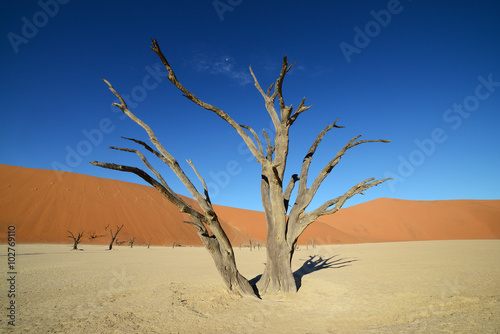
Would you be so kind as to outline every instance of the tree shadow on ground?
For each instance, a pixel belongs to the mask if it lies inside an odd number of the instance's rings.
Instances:
[[[297,289],[297,292],[300,288],[302,283],[302,277],[316,271],[324,269],[339,269],[351,265],[350,263],[357,261],[356,259],[349,260],[345,258],[340,258],[336,259],[339,255],[334,255],[328,258],[324,259],[320,256],[316,255],[311,255],[303,264],[302,266],[293,273]],[[250,280],[249,281],[256,291],[255,285],[258,282],[262,275],[260,274]]]
[[[334,255],[328,258],[324,259],[320,256],[316,255],[311,255],[304,263],[302,266],[293,273],[297,288],[297,292],[299,290],[302,284],[302,277],[311,273],[317,271],[324,269],[339,269],[351,265],[350,263],[357,261],[356,259],[348,260],[344,258],[337,258],[338,255]]]

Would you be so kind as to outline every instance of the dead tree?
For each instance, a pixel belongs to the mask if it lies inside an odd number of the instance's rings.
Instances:
[[[148,242],[147,247],[149,250],[150,246],[150,245],[152,241],[152,237],[151,237]]]
[[[282,90],[284,78],[294,64],[289,66],[285,55],[278,79],[264,92],[250,66],[250,71],[257,89],[263,97],[265,107],[274,125],[274,141],[264,130],[265,145],[253,128],[237,122],[224,111],[199,99],[179,82],[173,70],[162,52],[156,40],[152,40],[152,49],[158,56],[167,70],[169,81],[190,100],[199,106],[214,113],[230,125],[240,136],[261,167],[261,195],[267,223],[267,241],[266,246],[267,260],[265,270],[257,284],[259,292],[293,292],[297,290],[291,267],[291,262],[298,238],[306,228],[320,216],[334,213],[340,209],[347,199],[387,180],[376,180],[372,178],[359,182],[342,195],[327,201],[316,209],[306,212],[319,187],[348,150],[361,144],[375,142],[390,142],[386,140],[358,140],[361,136],[354,137],[328,162],[308,187],[308,175],[313,155],[326,133],[335,128],[344,128],[335,121],[318,134],[304,158],[300,172],[292,175],[287,184],[284,180],[289,148],[289,130],[301,114],[308,110],[312,106],[306,106],[304,97],[296,109],[292,105],[286,106]],[[140,145],[166,163],[183,183],[200,206],[201,210],[194,209],[175,193],[170,188],[141,152],[135,149],[110,147],[114,149],[137,154],[158,180],[136,167],[93,161],[93,165],[116,170],[134,173],[159,190],[164,196],[193,218],[189,223],[195,226],[201,239],[213,258],[229,290],[244,294],[254,295],[254,291],[248,282],[238,271],[235,263],[233,249],[212,206],[205,182],[192,163],[187,161],[203,185],[203,193],[199,192],[176,161],[167,151],[156,137],[151,128],[130,111],[123,97],[118,94],[110,83],[102,79],[120,102],[113,104],[145,130],[156,150],[142,141],[130,138],[124,138]],[[292,193],[298,182],[294,205],[289,205]]]
[[[93,241],[92,240],[97,238],[100,237],[104,237],[104,235],[97,235],[95,231],[93,232],[88,232],[88,237],[87,237],[89,241]]]
[[[121,241],[117,238],[115,241],[115,245],[119,246],[123,245],[126,241]]]
[[[112,250],[113,243],[115,242],[115,239],[118,245],[118,241],[116,238],[119,232],[120,232],[124,225],[122,223],[122,226],[116,226],[117,228],[115,234],[111,229],[109,230],[108,231],[109,224],[105,227],[105,231],[109,233],[111,237],[111,241],[109,245],[109,250]]]
[[[135,237],[131,238],[130,238],[128,243],[129,243],[131,248],[133,248],[133,244],[135,240]]]
[[[69,238],[73,239],[74,244],[73,246],[73,250],[77,250],[78,249],[77,247],[80,242],[81,242],[81,237],[82,239],[85,230],[81,232],[77,232],[77,233],[76,237],[72,232],[68,230],[67,232],[71,235],[66,236]]]
[[[310,240],[306,242],[306,249],[308,249],[309,242],[311,244],[312,248],[316,248],[316,239],[310,239]]]

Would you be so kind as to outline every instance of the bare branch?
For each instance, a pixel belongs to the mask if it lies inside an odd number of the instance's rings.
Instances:
[[[194,209],[177,195],[172,195],[172,192],[167,190],[163,185],[153,178],[148,174],[142,170],[136,167],[127,166],[123,165],[119,165],[112,163],[106,163],[94,161],[95,162],[91,162],[92,165],[104,168],[134,173],[143,179],[154,187],[158,190],[170,201],[174,204],[179,207],[180,211],[197,217],[204,222],[206,219],[204,215]]]
[[[327,126],[316,138],[304,159],[301,171],[299,188],[296,202],[290,212],[290,216],[293,216],[293,219],[297,219],[304,211],[311,202],[320,186],[324,180],[330,173],[337,164],[348,149],[364,143],[377,142],[382,142],[386,143],[391,141],[385,140],[365,140],[355,141],[362,136],[357,136],[350,140],[336,155],[332,160],[330,160],[317,176],[310,188],[307,188],[307,181],[310,165],[314,154],[324,135],[334,127],[338,128],[342,127],[336,125],[337,119],[334,123]],[[337,199],[334,199],[326,203],[315,212],[315,214],[335,204]],[[354,188],[358,187],[360,189],[364,186],[364,182],[355,186]],[[370,187],[378,184],[376,180]],[[365,183],[373,180],[366,180]],[[347,199],[353,196],[352,195],[346,198]],[[340,201],[342,197],[337,198]],[[359,193],[363,192],[361,189]]]
[[[270,93],[273,88],[275,84],[275,82],[273,82],[269,87],[267,91],[267,96],[271,97],[270,96]]]
[[[265,130],[263,130],[263,134],[266,140],[267,147],[266,148],[266,158],[268,161],[272,161],[272,157],[275,150],[275,147],[271,145],[270,137],[269,136]]]
[[[293,174],[285,190],[284,195],[284,203],[285,211],[288,211],[289,202],[291,195],[292,192],[295,186],[295,183],[299,180],[299,176],[297,174]]]
[[[141,152],[136,150],[130,149],[125,149],[114,147],[110,147],[110,148],[124,151],[133,152],[140,156],[145,165],[155,174],[162,184],[173,196],[178,196],[168,185],[164,180],[159,172],[158,172],[149,164],[147,160]],[[153,153],[168,165],[172,164],[175,162],[167,160],[163,155],[153,149],[143,141],[137,140],[132,138],[122,137],[122,138],[133,141],[145,147],[149,151]],[[206,187],[205,182],[196,169],[192,163],[191,160],[187,160],[188,164],[192,167],[196,174],[199,179],[201,180],[204,187],[205,199],[210,202],[207,185]],[[179,199],[180,201],[184,201],[180,198]]]
[[[274,84],[274,82],[268,89],[267,94],[264,92],[253,71],[252,66],[249,66],[249,69],[252,76],[254,80],[254,84],[257,89],[261,94],[265,101],[266,100],[267,102],[267,99],[269,96],[270,91],[272,88]]]
[[[211,203],[208,191],[208,188],[205,181],[201,176],[195,167],[191,160],[187,160],[188,164],[191,166],[198,178],[202,183],[204,190],[206,200]]]
[[[266,108],[269,114],[276,129],[279,127],[280,121],[277,113],[274,107],[274,101],[276,96],[271,97],[270,95],[270,91],[274,85],[274,82],[268,89],[267,94],[265,94],[260,85],[250,65],[250,71],[253,78],[254,78],[255,86],[261,94],[264,99]]]
[[[290,125],[292,125],[300,114],[305,111],[311,108],[312,106],[313,105],[308,106],[304,106],[305,101],[305,97],[304,97],[299,105],[299,106],[297,109],[290,118]]]
[[[66,236],[69,238],[73,239],[74,244],[73,245],[73,250],[77,250],[78,245],[81,241],[82,236],[83,237],[85,230],[84,230],[81,232],[76,232],[78,233],[76,237],[71,231],[67,230],[67,231],[70,235]]]
[[[114,232],[110,229],[108,232],[109,223],[105,228],[105,231],[109,233],[111,237],[111,240],[109,246],[109,250],[112,250],[112,246],[114,241],[118,246],[120,243],[118,243],[118,239],[116,238],[118,234],[121,230],[123,228],[124,224],[123,223],[121,227],[117,225],[117,229],[115,233],[112,233]]]
[[[205,198],[196,188],[191,181],[186,175],[178,163],[168,152],[159,141],[150,127],[132,113],[127,107],[122,97],[117,93],[109,82],[103,79],[102,80],[108,84],[110,90],[122,101],[122,105],[114,104],[118,107],[130,118],[144,129],[148,133],[150,140],[159,151],[161,154],[159,157],[171,168],[193,197],[200,205],[205,213],[211,215],[215,215],[215,214],[211,205]],[[151,151],[158,156],[158,154],[153,151],[149,146],[142,142],[134,139],[129,139],[142,145],[147,149]],[[171,196],[167,197],[171,199]]]
[[[173,70],[169,64],[166,58],[161,51],[160,47],[155,39],[153,39],[151,49],[158,55],[168,72],[168,77],[169,81],[177,87],[187,98],[201,107],[205,109],[213,112],[233,127],[242,138],[245,142],[252,153],[258,161],[264,161],[263,155],[259,152],[257,148],[251,139],[244,131],[239,124],[232,119],[229,115],[220,109],[205,102],[199,99],[182,85],[177,79]]]
[[[186,206],[189,205],[171,189],[158,171],[153,167],[150,164],[143,154],[139,151],[134,149],[122,148],[115,147],[111,146],[110,148],[112,149],[134,153],[138,155],[146,166],[151,170],[160,181],[165,190],[169,195],[168,199],[175,198],[177,202],[182,203]],[[161,156],[168,166],[170,162],[166,162],[164,157],[159,153],[150,148],[147,144],[141,141],[129,138],[124,138],[136,142],[146,147],[148,150]],[[208,191],[203,180],[203,184],[205,189],[205,197],[209,202]],[[200,179],[201,178],[196,170],[195,171]],[[151,183],[146,180],[150,185]]]
[[[197,230],[199,234],[208,236],[208,231],[204,224],[203,224],[198,220],[194,220],[194,222],[188,221],[183,221],[183,222],[194,226]]]
[[[91,232],[89,230],[88,235],[89,235],[88,238],[90,241],[94,239],[99,237],[103,237],[105,235],[97,235],[95,231]]]
[[[391,141],[382,139],[376,140],[366,140],[354,141],[362,136],[359,135],[350,140],[336,155],[322,170],[313,183],[310,190],[313,196],[316,192],[319,187],[324,180],[330,173],[332,169],[336,166],[342,157],[347,151],[349,149],[361,144],[368,143],[375,143],[377,142],[388,143]]]
[[[273,94],[271,98],[274,103],[275,98],[278,97],[280,106],[280,109],[282,113],[281,116],[282,116],[281,121],[284,122],[287,118],[288,117],[284,117],[283,112],[285,108],[285,104],[282,92],[282,86],[284,78],[287,72],[291,69],[294,64],[294,63],[288,67],[287,56],[284,56],[282,64],[282,66],[280,74],[277,80],[276,81],[275,89]]]
[[[124,137],[122,136],[121,138],[132,141],[141,145],[145,148],[150,152],[152,153],[162,160],[166,159],[162,154],[152,148],[146,143],[143,141],[132,138]]]
[[[325,129],[320,132],[311,146],[304,159],[303,160],[300,176],[301,181],[299,187],[299,196],[302,196],[306,192],[307,188],[307,182],[309,170],[310,165],[312,161],[312,158],[324,136],[327,132],[334,128],[343,128],[343,126],[336,125],[338,119],[333,123],[328,125]]]
[[[260,151],[263,155],[263,149],[262,144],[260,140],[260,139],[257,134],[251,127],[241,124],[240,125],[240,126],[250,131],[254,137],[258,145],[259,153]]]
[[[168,185],[161,175],[157,170],[153,168],[143,154],[139,151],[134,149],[122,148],[112,146],[108,147],[111,149],[128,152],[134,153],[138,155],[146,166],[147,166],[149,170],[151,170],[160,181],[163,186],[174,195],[176,195],[175,194]]]
[[[316,209],[306,214],[302,217],[298,223],[298,230],[294,231],[295,235],[298,237],[305,229],[309,225],[315,221],[319,217],[323,215],[330,215],[336,212],[343,206],[346,201],[352,197],[357,194],[362,194],[366,190],[370,188],[378,185],[386,181],[392,179],[390,178],[379,180],[374,181],[376,178],[370,178],[359,183],[354,186],[348,191],[343,195],[325,202],[325,203]]]

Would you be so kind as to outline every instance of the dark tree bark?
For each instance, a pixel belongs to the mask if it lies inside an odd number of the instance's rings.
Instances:
[[[112,229],[108,230],[109,224],[105,227],[105,231],[109,233],[111,237],[111,241],[109,245],[109,250],[112,250],[113,242],[114,244],[115,240],[117,241],[117,238],[116,240],[118,233],[120,232],[124,225],[122,223],[122,226],[116,226],[117,228],[115,233],[111,230]]]
[[[135,241],[135,237],[131,238],[130,238],[128,243],[129,243],[131,248],[133,248],[133,244]]]
[[[238,133],[262,168],[261,177],[261,195],[267,223],[267,239],[266,244],[267,260],[265,270],[257,284],[259,292],[295,292],[297,288],[292,272],[291,263],[297,240],[304,230],[320,216],[332,214],[339,210],[347,199],[387,180],[377,180],[371,178],[358,183],[341,196],[327,201],[316,209],[306,212],[320,185],[348,150],[360,144],[375,142],[390,142],[386,140],[358,140],[361,136],[353,137],[325,166],[309,187],[307,181],[312,157],[325,134],[334,128],[343,128],[334,122],[319,133],[304,158],[300,173],[292,175],[288,184],[284,185],[284,179],[289,148],[289,130],[301,114],[312,107],[305,105],[305,97],[296,109],[292,105],[286,106],[282,92],[283,80],[294,64],[289,66],[285,55],[278,79],[264,92],[251,68],[250,72],[257,88],[264,100],[265,107],[274,125],[275,134],[272,140],[264,130],[265,147],[258,135],[251,127],[237,123],[224,111],[199,99],[179,82],[173,70],[161,50],[156,40],[152,40],[153,45],[151,49],[158,55],[168,72],[168,79],[187,98],[199,106],[214,113],[225,121]],[[136,117],[128,108],[123,98],[116,92],[108,81],[104,80],[120,102],[113,104],[148,132],[150,141],[157,150],[152,148],[140,140],[125,138],[140,145],[166,163],[183,183],[200,206],[201,210],[195,210],[174,193],[160,175],[149,163],[142,153],[134,149],[112,147],[110,148],[137,154],[152,173],[157,177],[158,181],[139,168],[100,162],[91,162],[96,166],[134,173],[155,187],[170,201],[179,207],[181,211],[190,215],[192,219],[189,223],[195,226],[202,241],[211,255],[229,290],[242,294],[254,295],[254,291],[246,279],[238,272],[234,259],[233,249],[219,222],[218,218],[212,207],[205,182],[190,161],[188,162],[203,185],[203,194],[196,189],[174,158],[169,154],[158,140],[149,126]],[[291,196],[298,182],[294,205],[290,205]]]
[[[83,236],[85,230],[81,232],[77,232],[77,233],[76,237],[71,231],[67,231],[70,235],[66,236],[69,238],[73,239],[74,244],[73,246],[73,250],[77,250],[78,249],[78,245],[81,241],[81,239]]]

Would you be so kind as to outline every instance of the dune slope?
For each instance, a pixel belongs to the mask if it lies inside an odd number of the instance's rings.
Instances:
[[[202,245],[193,227],[182,222],[189,219],[187,215],[180,213],[178,208],[163,198],[154,188],[131,183],[65,172],[61,182],[54,171],[0,165],[0,241],[5,241],[7,226],[16,225],[17,242],[66,243],[71,242],[67,237],[69,231],[75,232],[85,230],[86,237],[82,243],[106,244],[110,237],[104,230],[105,225],[115,229],[117,225],[125,224],[117,239],[127,242],[132,237],[136,237],[136,244],[144,244],[152,238],[152,245]],[[411,201],[382,198],[341,210],[332,216],[324,216],[307,228],[299,240],[302,245],[314,239],[320,244],[459,239],[500,239],[500,200]],[[251,242],[264,242],[266,235],[265,219],[262,212],[219,206],[214,206],[234,247]],[[86,232],[94,232],[102,237],[89,241]]]

